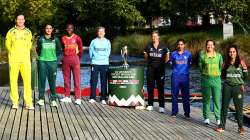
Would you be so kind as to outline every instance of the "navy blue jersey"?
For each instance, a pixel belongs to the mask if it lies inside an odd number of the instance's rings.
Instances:
[[[183,54],[179,54],[178,51],[176,51],[172,52],[170,59],[170,64],[172,64],[172,73],[176,75],[185,74],[189,74],[189,70],[192,60],[192,56],[190,52],[186,50],[185,50]]]
[[[160,43],[157,48],[154,47],[152,43],[151,43],[147,45],[144,51],[144,53],[147,53],[148,57],[148,66],[151,67],[158,68],[156,67],[164,66],[165,62],[165,58],[168,53],[169,53],[169,49],[164,45]]]

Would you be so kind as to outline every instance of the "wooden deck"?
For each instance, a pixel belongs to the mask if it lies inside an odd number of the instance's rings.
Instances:
[[[227,140],[232,139],[250,139],[250,128],[246,126],[246,135],[240,136],[237,132],[237,124],[234,122],[229,120],[227,123],[227,129],[224,133],[220,134],[214,131],[215,126],[214,119],[212,124],[208,126],[203,125],[201,115],[201,108],[192,107],[191,119],[185,119],[183,116],[181,111],[180,115],[175,118],[170,117],[170,104],[166,104],[167,110],[165,114],[161,114],[156,111],[149,112],[144,110],[136,110],[132,108],[126,108],[114,107],[97,103],[92,104],[88,103],[87,98],[83,98],[83,103],[79,107],[71,103],[66,104],[61,102],[57,108],[50,107],[48,103],[43,107],[35,106],[35,110],[29,111],[23,108],[22,91],[20,89],[20,108],[16,110],[11,109],[11,103],[9,99],[9,90],[6,88],[0,88],[0,140],[17,140],[15,139],[23,140],[25,139],[30,140],[34,139],[37,140],[61,140],[68,139],[66,140],[93,139],[111,139],[118,140],[137,139],[142,140],[146,139],[153,140],[157,139],[184,140],[212,140],[223,139]]]

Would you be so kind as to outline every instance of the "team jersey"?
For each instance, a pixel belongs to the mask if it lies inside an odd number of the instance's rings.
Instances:
[[[186,74],[184,75],[189,74],[189,70],[192,60],[192,56],[190,52],[186,50],[181,54],[179,54],[178,51],[176,51],[172,52],[170,59],[170,64],[172,64],[172,74],[179,75],[184,74]]]
[[[38,60],[45,61],[56,61],[57,59],[57,57],[60,53],[61,49],[61,45],[60,40],[56,37],[53,38],[55,39],[48,39],[44,36],[43,36],[39,37],[39,38],[37,42],[37,48],[36,48],[38,56],[39,57]]]
[[[153,67],[156,68],[164,65],[165,63],[165,58],[168,53],[169,55],[169,49],[164,45],[160,43],[157,48],[154,47],[152,43],[151,43],[149,44],[148,44],[144,50],[144,54],[145,52],[148,56],[148,65],[149,67]]]
[[[70,37],[69,37],[66,35],[64,35],[61,39],[61,40],[63,47],[63,52],[64,56],[68,56],[77,55],[80,57],[82,56],[83,50],[82,48],[83,46],[81,38],[78,35],[74,34]]]
[[[211,57],[208,56],[206,52],[201,52],[200,55],[199,59],[199,63],[198,64],[201,71],[202,75],[216,77],[221,75],[222,66],[223,62],[223,59],[220,53],[215,52],[213,56]]]
[[[95,38],[95,39],[91,41],[89,49],[89,55],[91,60],[91,64],[100,65],[108,65],[109,63],[109,58],[111,51],[111,44],[109,40],[105,38]]]
[[[233,66],[235,65],[231,65],[224,71],[223,69],[223,72],[226,72],[222,74],[225,75],[225,82],[229,84],[230,85],[240,85],[245,83],[243,82],[247,79],[248,73],[247,66],[246,66],[244,61],[241,61],[241,65],[240,63],[239,67]]]
[[[32,35],[31,31],[27,28],[26,27],[22,29],[18,29],[15,27],[13,27],[13,28],[9,30],[6,36],[6,38],[5,45],[8,51],[9,62],[21,62],[30,61],[30,51],[32,47]]]

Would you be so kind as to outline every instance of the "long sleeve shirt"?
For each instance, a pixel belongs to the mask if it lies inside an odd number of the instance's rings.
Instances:
[[[32,46],[32,34],[30,30],[28,28],[18,29],[15,27],[13,27],[13,28],[9,30],[6,36],[6,38],[5,45],[8,51],[9,62],[25,62],[30,61],[30,53]]]
[[[61,39],[63,47],[63,52],[64,56],[67,56],[78,55],[80,59],[83,53],[83,48],[82,50],[83,45],[82,40],[78,35],[74,34],[73,35],[69,37],[66,35],[64,35]]]
[[[105,38],[94,38],[96,39],[92,40],[89,48],[89,54],[91,62],[91,64],[98,65],[109,65],[109,58],[111,51],[111,44],[109,40]]]

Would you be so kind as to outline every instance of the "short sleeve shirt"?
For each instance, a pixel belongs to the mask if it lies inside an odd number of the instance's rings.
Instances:
[[[192,56],[190,52],[186,50],[181,54],[179,54],[178,51],[173,51],[175,52],[171,53],[170,62],[171,65],[172,63],[172,73],[176,75],[187,74],[189,74],[189,70],[192,60]]]
[[[167,54],[169,53],[169,49],[164,45],[161,42],[157,48],[154,47],[152,43],[151,43],[147,45],[144,51],[144,53],[147,53],[148,57],[148,66],[151,67],[156,68],[162,66],[164,66],[165,62],[166,53]]]

